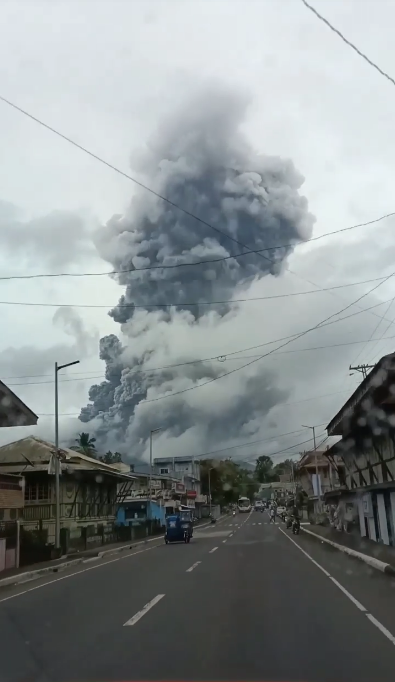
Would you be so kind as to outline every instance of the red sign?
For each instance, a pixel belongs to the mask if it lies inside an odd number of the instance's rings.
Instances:
[[[187,490],[187,497],[190,498],[196,498],[197,493],[195,492],[197,491],[191,490]]]

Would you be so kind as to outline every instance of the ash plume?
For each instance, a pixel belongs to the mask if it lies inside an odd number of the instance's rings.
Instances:
[[[120,337],[109,335],[100,340],[100,358],[106,362],[106,380],[90,388],[88,405],[81,410],[80,420],[88,423],[103,446],[117,446],[132,457],[143,456],[150,429],[160,426],[168,439],[181,439],[183,449],[189,441],[198,440],[199,447],[212,446],[224,437],[237,437],[245,427],[266,414],[268,410],[286,397],[275,385],[275,377],[264,367],[257,365],[239,381],[237,392],[225,398],[218,395],[219,381],[207,388],[144,405],[142,401],[187,388],[224,373],[221,363],[205,362],[164,369],[159,368],[200,357],[199,348],[210,337],[214,348],[229,324],[237,324],[238,308],[223,302],[215,306],[191,306],[192,302],[225,301],[246,290],[256,280],[268,275],[279,276],[283,262],[291,250],[291,246],[264,253],[265,258],[256,254],[190,267],[181,264],[232,256],[245,251],[238,241],[253,249],[266,249],[279,244],[296,244],[310,237],[314,218],[308,211],[307,200],[298,193],[304,180],[289,160],[257,154],[241,131],[248,103],[247,98],[216,86],[198,93],[172,117],[162,123],[139,158],[137,169],[146,184],[158,193],[232,237],[233,241],[143,189],[138,189],[125,216],[114,216],[97,234],[96,244],[99,254],[122,274],[114,276],[124,290],[118,304],[109,313],[120,326]],[[175,268],[157,269],[162,266],[181,265]],[[196,396],[205,390],[205,398]]]

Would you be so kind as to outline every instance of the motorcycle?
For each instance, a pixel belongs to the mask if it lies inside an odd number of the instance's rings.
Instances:
[[[298,535],[300,531],[300,523],[299,519],[294,519],[292,523],[292,533],[296,535]]]
[[[288,516],[286,518],[286,528],[289,529],[292,527],[293,521],[292,517]]]
[[[232,515],[233,515],[234,518],[236,516],[236,512],[234,510]]]

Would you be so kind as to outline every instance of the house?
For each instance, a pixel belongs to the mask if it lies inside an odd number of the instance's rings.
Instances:
[[[181,505],[185,497],[185,484],[178,478],[167,475],[141,473],[133,473],[134,480],[126,495],[119,506],[117,514],[117,522],[121,525],[138,525],[144,523],[148,520],[157,521],[160,525],[164,525],[166,515],[174,513]]]
[[[23,511],[24,503],[24,480],[22,477],[10,474],[0,474],[0,572],[4,570],[19,566],[19,530],[18,523]]]
[[[275,481],[273,482],[260,484],[258,495],[259,498],[267,501],[271,499],[279,501],[285,501],[287,497],[291,495],[294,490],[294,483],[287,481]]]
[[[154,459],[154,467],[155,473],[172,477],[180,481],[185,487],[185,498],[182,502],[193,509],[207,503],[206,496],[201,495],[201,485],[200,464],[199,460],[192,456],[180,456],[178,457],[163,457]]]
[[[344,464],[344,484],[338,496],[340,502],[347,505],[349,514],[353,513],[357,520],[356,532],[372,541],[395,546],[395,359],[395,352],[382,357],[327,426],[328,436],[337,436],[342,437],[331,450]]]
[[[98,535],[112,534],[117,507],[127,494],[134,480],[133,475],[120,472],[114,467],[75,451],[67,448],[58,449],[61,470],[60,483],[60,521],[62,545],[65,550],[74,545],[78,548],[81,544],[85,545],[95,543]],[[0,477],[7,473],[24,477],[24,505],[20,511],[21,524],[24,539],[28,533],[40,533],[41,545],[53,544],[55,537],[55,517],[56,509],[54,468],[56,453],[55,446],[51,443],[35,437],[28,437],[0,447]]]
[[[18,519],[21,515],[24,504],[24,481],[22,477],[1,473],[0,469],[0,571],[19,566],[19,532]],[[4,382],[0,381],[0,428],[7,428],[21,426],[36,426],[38,417]]]
[[[345,468],[343,463],[339,456],[333,452],[332,447],[325,450],[315,450],[302,453],[301,458],[295,465],[295,478],[298,483],[308,498],[307,510],[309,518],[316,517],[323,512],[323,506],[326,495],[332,496],[334,502],[339,493],[341,486],[344,482],[344,474]]]
[[[23,426],[37,426],[38,416],[19,399],[16,394],[1,381],[0,382],[0,428]]]

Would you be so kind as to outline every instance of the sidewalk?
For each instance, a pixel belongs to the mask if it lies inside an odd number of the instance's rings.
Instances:
[[[99,559],[109,554],[121,552],[149,542],[157,541],[163,541],[163,534],[155,534],[139,540],[97,546],[91,549],[76,553],[72,553],[55,560],[47,561],[0,572],[0,588],[6,586],[26,582],[42,576],[48,573],[61,571],[71,566],[81,563],[87,563],[95,559]],[[202,519],[200,523],[195,524],[195,529],[206,526],[211,524],[206,519]],[[218,521],[227,515],[224,514],[219,517]]]
[[[301,530],[305,533],[331,545],[337,549],[357,558],[364,561],[373,567],[383,572],[395,575],[395,547],[380,544],[367,538],[363,538],[356,534],[340,532],[329,526],[322,526],[310,524],[308,527],[301,525]]]

